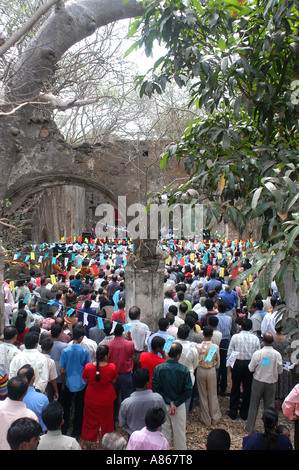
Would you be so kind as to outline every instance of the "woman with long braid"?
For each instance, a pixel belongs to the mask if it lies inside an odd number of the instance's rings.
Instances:
[[[98,345],[96,353],[96,362],[92,363],[86,364],[81,377],[87,382],[85,397],[85,404],[81,438],[86,441],[97,442],[98,435],[100,430],[102,438],[106,433],[114,432],[114,425],[113,412],[114,402],[116,395],[113,385],[117,379],[118,375],[115,365],[112,363],[108,363],[109,351],[109,347],[105,345]]]
[[[293,450],[292,444],[288,436],[284,434],[280,434],[276,433],[276,428],[278,424],[278,414],[276,409],[272,408],[264,409],[262,419],[264,426],[264,433],[253,433],[243,438],[243,450]]]

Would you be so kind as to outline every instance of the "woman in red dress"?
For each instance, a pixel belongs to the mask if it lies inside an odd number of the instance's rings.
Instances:
[[[98,345],[96,355],[96,362],[92,363],[86,364],[82,373],[82,377],[87,383],[85,395],[85,404],[84,413],[81,436],[82,440],[96,442],[98,437],[100,428],[102,437],[107,433],[114,432],[114,402],[116,398],[116,394],[113,386],[118,376],[116,366],[112,363],[108,363],[109,351],[109,347],[105,345]]]
[[[28,331],[29,331],[29,327],[26,327],[27,312],[24,310],[19,310],[18,315],[15,322],[15,326],[17,330],[17,337],[15,342],[14,345],[18,347],[23,344],[24,344],[24,338]]]

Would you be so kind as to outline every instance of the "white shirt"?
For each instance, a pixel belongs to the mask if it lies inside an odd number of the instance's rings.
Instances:
[[[283,367],[282,358],[281,354],[277,351],[271,346],[265,346],[254,353],[250,362],[248,366],[250,372],[253,372],[253,378],[258,381],[267,383],[272,384],[278,382],[278,377],[283,371]]]
[[[34,387],[39,390],[43,393],[47,386],[49,379],[49,375],[48,362],[46,356],[40,352],[36,349],[24,349],[21,353],[16,355],[12,360],[10,364],[9,379],[16,376],[20,368],[26,364],[30,364],[33,368],[35,373],[35,378]]]
[[[37,450],[82,450],[80,445],[75,438],[62,434],[61,430],[57,430],[51,431],[48,430],[46,434],[42,435],[39,442]]]
[[[198,363],[198,351],[196,347],[195,348],[195,343],[193,343],[187,340],[177,339],[174,341],[181,344],[183,348],[181,356],[178,362],[184,365],[188,368],[192,382],[193,385],[195,381],[194,371],[197,367]]]
[[[0,344],[0,365],[2,365],[6,371],[7,374],[9,374],[10,366],[11,361],[15,355],[20,354],[21,351],[13,344],[4,342],[4,343]]]
[[[138,351],[145,351],[147,347],[149,337],[151,333],[148,326],[144,323],[138,320],[129,320],[131,321],[127,324],[133,327],[129,330],[131,334],[132,340],[134,342],[135,350]]]
[[[277,310],[272,312],[268,312],[264,317],[261,323],[261,336],[263,336],[266,332],[270,332],[273,336],[276,334],[275,326],[278,321],[282,318],[282,314],[278,314]]]
[[[172,301],[174,300],[169,298],[164,298],[164,315],[165,317],[169,310],[169,308],[171,305],[175,305],[176,307],[176,302]]]

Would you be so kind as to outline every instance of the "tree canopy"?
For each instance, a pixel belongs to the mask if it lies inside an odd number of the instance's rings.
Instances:
[[[267,295],[270,282],[274,278],[280,286],[287,269],[291,268],[295,281],[299,287],[298,251],[299,247],[298,136],[299,45],[298,40],[298,0],[217,0],[212,2],[195,0],[159,1],[145,2],[145,13],[132,24],[130,35],[138,37],[133,47],[144,47],[147,54],[151,54],[156,41],[166,47],[166,53],[156,62],[149,75],[137,77],[136,82],[141,94],[163,93],[168,84],[173,82],[190,88],[190,104],[195,104],[200,112],[197,118],[189,122],[181,139],[171,144],[161,159],[161,169],[166,165],[169,158],[176,158],[183,162],[190,175],[188,183],[176,188],[165,188],[156,196],[166,195],[170,204],[186,196],[186,192],[192,187],[190,203],[195,203],[203,192],[209,200],[207,207],[207,224],[213,218],[217,220],[231,220],[242,236],[249,222],[253,220],[259,220],[259,250],[249,254],[256,260],[253,269],[234,278],[232,287],[250,275],[259,272],[250,296],[249,303],[253,300],[257,292]]]

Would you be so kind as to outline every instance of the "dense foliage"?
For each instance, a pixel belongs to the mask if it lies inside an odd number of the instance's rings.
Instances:
[[[299,286],[298,250],[299,246],[299,217],[298,168],[299,164],[298,135],[299,46],[298,39],[298,0],[217,0],[212,2],[195,0],[183,1],[153,1],[145,2],[145,14],[132,23],[130,35],[140,34],[133,47],[145,47],[146,53],[150,54],[157,41],[166,47],[166,52],[156,63],[151,72],[151,76],[137,76],[137,84],[141,94],[163,93],[168,83],[176,83],[190,88],[190,103],[195,104],[199,110],[198,117],[188,124],[181,139],[171,144],[161,159],[161,169],[166,165],[169,158],[176,158],[183,162],[190,176],[188,183],[178,188],[163,188],[158,196],[166,195],[170,204],[191,193],[190,203],[195,203],[204,193],[209,201],[207,208],[207,224],[213,217],[217,220],[231,220],[242,236],[249,221],[259,220],[259,250],[250,254],[256,260],[252,273],[246,272],[234,279],[233,286],[242,281],[251,274],[257,274],[250,302],[258,291],[267,296],[269,284],[273,278],[280,285],[287,268],[291,268],[294,278]]]

